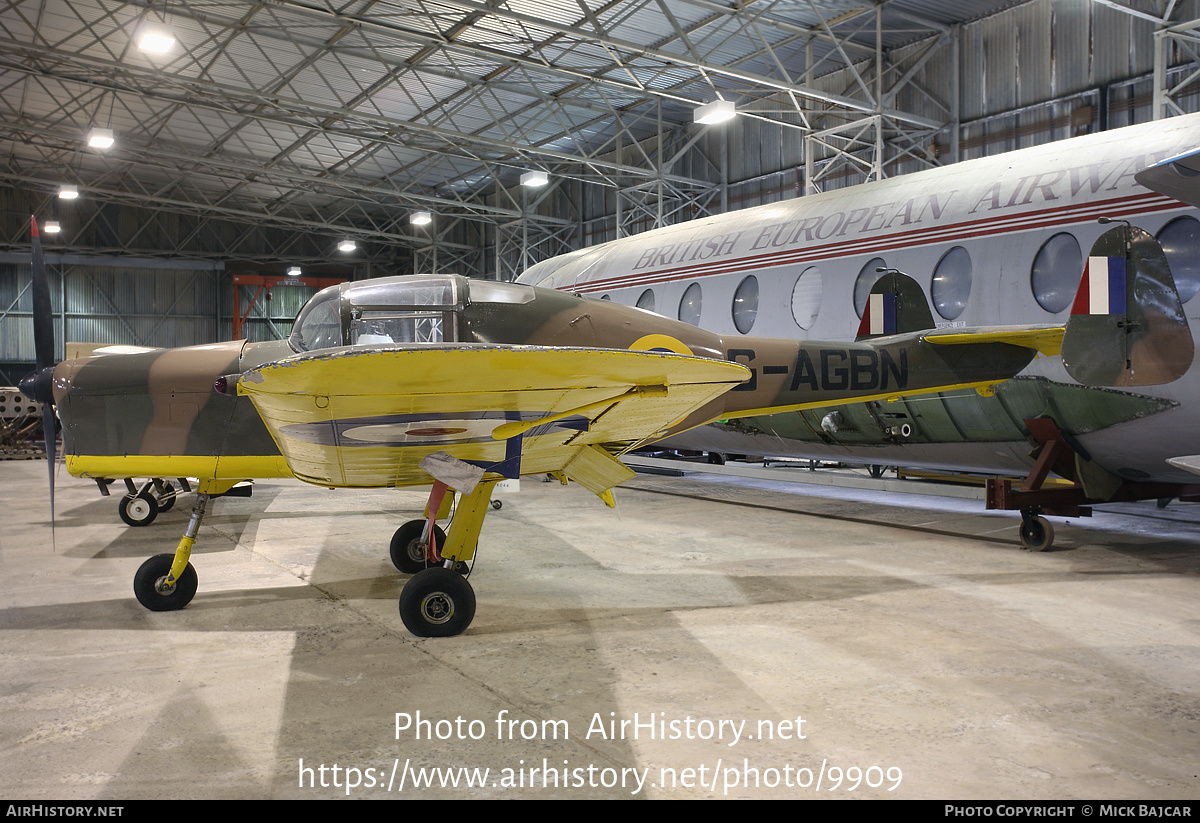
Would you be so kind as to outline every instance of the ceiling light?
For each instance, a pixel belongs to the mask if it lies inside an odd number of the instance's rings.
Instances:
[[[73,185],[62,185],[58,193],[58,198],[66,200],[72,200],[77,198],[79,194],[77,186]]]
[[[717,100],[699,107],[694,110],[694,122],[701,124],[714,124],[724,122],[736,116],[735,104],[731,101],[723,100]]]
[[[104,149],[111,147],[115,143],[113,131],[109,129],[93,128],[88,135],[88,146],[93,148]]]
[[[287,275],[291,277],[298,277],[301,275],[302,271],[300,266],[290,266],[287,270]]]
[[[545,172],[539,171],[530,171],[522,174],[520,178],[520,182],[522,186],[534,188],[543,186],[548,183],[548,176]]]
[[[338,247],[339,251],[346,252],[353,252],[356,248],[356,244],[354,240],[350,238],[344,238],[339,242]]]
[[[175,44],[175,38],[170,34],[165,32],[151,31],[147,31],[142,36],[139,42],[139,48],[144,51],[157,54],[167,53]]]
[[[43,227],[45,233],[52,234],[61,232],[60,222],[56,220],[48,220]]]
[[[418,211],[411,214],[410,219],[410,223],[414,225],[426,225],[432,222],[432,216],[430,212],[426,211]]]

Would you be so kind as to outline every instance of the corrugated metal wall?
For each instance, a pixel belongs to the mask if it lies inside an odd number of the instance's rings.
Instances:
[[[957,89],[959,112],[959,157],[968,159],[1059,139],[1099,127],[1105,113],[1110,128],[1150,119],[1154,37],[1154,24],[1087,0],[1034,0],[960,27],[958,66],[949,45],[937,51],[913,78],[930,95],[949,104]],[[55,315],[61,317],[65,296],[68,340],[174,346],[209,342],[231,336],[232,292],[227,279],[219,280],[215,273],[161,269],[126,270],[119,266],[66,266],[53,268]],[[674,165],[675,173],[720,184],[725,179],[727,208],[736,209],[802,196],[805,141],[802,131],[741,117],[721,130],[713,129]],[[94,248],[166,248],[206,255],[236,246],[245,253],[272,253],[282,249],[320,258],[329,238],[275,229],[247,233],[245,225],[131,207],[82,203],[72,208],[93,209],[81,243]],[[541,203],[540,212],[581,221],[572,243],[589,246],[617,237],[617,194],[614,188],[566,183]],[[28,292],[28,266],[0,264],[0,365],[33,360]],[[288,334],[293,316],[313,290],[291,287],[272,290],[272,301],[260,301],[248,317],[244,335],[257,341]],[[27,192],[0,189],[0,235],[23,237],[25,217],[35,205]],[[475,248],[487,243],[478,274],[493,273],[495,232],[464,221],[445,239]],[[943,122],[947,113],[914,87],[897,96],[896,108]],[[846,70],[814,79],[812,85],[842,95],[851,84]],[[1175,19],[1200,18],[1200,0],[1185,0],[1176,6]],[[691,135],[689,126],[664,137],[667,158]],[[892,55],[901,66],[926,46],[918,41]],[[856,184],[862,175],[849,173],[826,180],[825,188]],[[893,164],[888,174],[904,173],[924,166],[912,159]],[[946,131],[936,136],[937,152],[945,159],[951,140]],[[374,274],[405,273],[412,265],[407,262]],[[710,195],[709,211],[720,211],[720,199]],[[649,227],[645,220],[630,227],[636,231]],[[638,156],[626,145],[625,159]],[[1186,59],[1172,53],[1171,65]],[[1194,96],[1188,110],[1200,109]]]
[[[957,90],[959,113],[959,159],[970,159],[1061,139],[1101,128],[1101,117],[1106,116],[1108,129],[1150,120],[1155,26],[1150,22],[1087,0],[1033,0],[959,27],[958,66],[950,44],[939,49],[913,77],[922,90],[907,87],[896,97],[896,108],[944,123],[948,113],[929,99],[931,95],[949,106]],[[728,208],[739,209],[803,195],[805,148],[804,132],[741,117],[707,136],[694,148],[718,168],[723,156],[728,162]],[[615,202],[611,190],[603,194],[592,191],[583,204],[585,244],[601,243],[616,236]],[[813,79],[811,86],[843,95],[853,85],[849,72],[842,70]],[[1185,0],[1175,5],[1174,20],[1200,18],[1200,0]],[[822,182],[825,189],[862,183],[862,174],[841,173]],[[889,177],[927,167],[914,159],[896,161],[888,167]],[[904,70],[905,60],[923,51],[924,41],[896,51],[891,57]],[[935,137],[937,156],[946,163],[951,139],[946,129]],[[702,173],[709,163],[692,159],[676,166]],[[1172,46],[1167,63],[1186,65],[1189,58]],[[1200,111],[1200,101],[1194,96],[1184,102],[1188,111]]]

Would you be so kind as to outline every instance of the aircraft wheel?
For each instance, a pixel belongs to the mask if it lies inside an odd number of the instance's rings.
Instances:
[[[497,499],[491,501],[491,506],[493,510],[498,510],[502,508],[503,502]]]
[[[869,476],[874,479],[880,479],[883,477],[887,467],[885,466],[874,464],[868,466]]]
[[[430,568],[417,573],[403,588],[399,601],[399,610],[403,623],[410,632],[419,637],[446,637],[461,634],[472,622],[476,606],[475,594],[468,581],[454,571],[443,568]]]
[[[1020,539],[1023,546],[1028,550],[1041,552],[1050,548],[1054,540],[1054,532],[1052,524],[1043,516],[1023,518],[1020,533]]]
[[[425,550],[420,538],[426,521],[419,519],[409,521],[396,530],[390,542],[390,558],[396,568],[406,574],[415,574],[428,568]],[[445,545],[446,533],[435,524],[434,529],[437,544],[440,548]]]
[[[158,503],[152,496],[146,495],[124,496],[119,503],[119,515],[123,522],[132,527],[146,526],[153,522],[160,510]]]
[[[175,505],[177,495],[176,491],[171,483],[166,483],[164,486],[164,492],[159,501],[159,511],[164,512],[168,511]]]
[[[180,577],[172,586],[166,587],[164,581],[170,571],[174,558],[174,554],[159,554],[144,562],[135,575],[134,580],[134,593],[139,603],[150,611],[169,611],[181,609],[188,605],[196,593],[198,585],[197,576],[193,566],[189,563]]]
[[[724,465],[726,461],[725,455],[719,452],[707,452],[707,463],[713,465]]]

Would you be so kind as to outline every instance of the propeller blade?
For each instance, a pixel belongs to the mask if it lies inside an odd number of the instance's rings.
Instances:
[[[49,493],[52,532],[52,545],[54,542],[55,516],[55,485],[56,451],[55,416],[53,405],[49,403],[42,403],[43,417],[43,433],[47,458],[49,485]]]
[[[54,542],[56,446],[55,419],[52,391],[52,377],[55,364],[53,318],[48,277],[36,217],[31,217],[31,278],[36,366],[35,372],[21,381],[20,387],[23,393],[42,404],[43,433],[47,457],[52,533],[52,543]]]
[[[53,317],[48,278],[36,218],[31,216],[32,262],[32,292],[35,352],[38,371],[54,364],[54,342]]]

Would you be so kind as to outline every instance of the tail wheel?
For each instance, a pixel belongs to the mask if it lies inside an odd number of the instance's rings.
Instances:
[[[153,496],[147,495],[125,496],[119,501],[119,515],[122,521],[133,527],[145,526],[151,524],[157,516],[160,510],[159,504]]]
[[[420,540],[426,520],[412,520],[402,525],[394,534],[390,543],[390,558],[396,568],[406,574],[416,574],[428,568],[425,544]],[[434,529],[437,545],[440,547],[445,545],[446,533],[435,524]]]
[[[399,601],[399,612],[405,626],[413,634],[419,637],[447,637],[461,634],[472,622],[476,606],[475,594],[468,581],[453,570],[436,567],[421,571],[409,580],[402,591]]]
[[[181,609],[188,605],[197,591],[198,581],[194,567],[189,563],[179,578],[169,585],[166,581],[174,560],[174,554],[159,554],[144,562],[135,575],[134,580],[134,593],[139,603],[150,611],[169,611]]]

